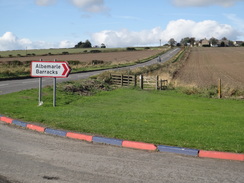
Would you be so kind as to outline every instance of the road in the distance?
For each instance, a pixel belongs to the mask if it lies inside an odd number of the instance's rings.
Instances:
[[[85,182],[98,183],[128,183],[132,182],[159,183],[210,183],[243,183],[244,177],[244,162],[211,159],[206,159],[173,154],[169,153],[151,152],[131,149],[106,145],[96,144],[38,133],[33,131],[18,128],[4,124],[0,122],[0,182],[7,179],[11,182],[36,183],[81,183]]]
[[[27,89],[36,88],[38,88],[39,84],[39,79],[37,78],[31,78],[27,79],[22,79],[14,80],[0,81],[0,95],[11,93]],[[74,80],[84,79],[97,74],[104,72],[104,69],[103,71],[83,72],[84,73],[70,74],[71,75],[67,78],[57,78],[57,82],[60,82]],[[162,63],[168,60],[175,55],[180,51],[180,48],[174,48],[161,56],[160,55]],[[150,61],[145,63],[139,64],[132,66],[121,68],[118,69],[129,69],[129,68],[133,69],[137,67],[142,67],[157,63],[157,59],[154,59]],[[53,81],[53,79],[51,78],[42,78],[43,82],[43,86],[50,85],[52,85]],[[109,69],[112,70],[119,70],[117,69]]]

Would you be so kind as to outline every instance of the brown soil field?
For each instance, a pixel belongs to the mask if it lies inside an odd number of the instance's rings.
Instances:
[[[43,61],[54,61],[52,60],[56,59],[59,61],[75,61],[86,62],[88,63],[94,60],[101,60],[105,62],[109,62],[117,64],[120,63],[133,62],[144,59],[157,54],[167,49],[164,48],[162,49],[153,49],[138,51],[129,51],[115,52],[95,53],[72,54],[68,55],[60,55],[40,56],[36,56],[20,57],[4,58],[0,58],[0,62],[15,61],[13,60],[24,61],[34,61],[38,60],[43,59]]]
[[[244,47],[240,47],[212,48],[197,47],[195,48],[191,48],[190,54],[188,58],[185,62],[183,66],[177,73],[174,78],[175,84],[178,86],[186,86],[207,87],[214,86],[218,85],[218,80],[221,79],[223,87],[228,88],[233,88],[244,89]]]

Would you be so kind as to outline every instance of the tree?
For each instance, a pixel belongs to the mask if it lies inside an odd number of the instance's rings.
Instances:
[[[226,45],[224,41],[222,41],[220,45],[220,47],[225,47]]]
[[[186,38],[182,38],[180,42],[181,44],[182,45],[187,46],[187,42],[188,44],[190,39],[189,37],[184,37]]]
[[[84,41],[86,42],[79,41],[81,42],[77,43],[77,45],[75,45],[75,48],[91,48],[92,46],[91,42],[88,40]]]
[[[106,48],[106,46],[103,42],[101,45],[101,48]]]
[[[224,36],[221,40],[225,41],[229,40],[225,37]]]
[[[217,45],[218,43],[218,39],[217,39],[213,37],[210,39],[210,42],[211,46]]]
[[[194,46],[195,42],[195,38],[193,37],[192,36],[189,40],[190,45],[193,46]]]
[[[173,39],[175,38],[171,38],[168,42],[171,47],[172,47],[173,45],[174,47],[177,42]]]

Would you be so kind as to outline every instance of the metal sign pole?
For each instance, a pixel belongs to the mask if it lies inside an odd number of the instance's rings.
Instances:
[[[54,77],[53,80],[53,107],[56,107],[56,77]],[[56,59],[53,60],[56,61]]]
[[[39,104],[37,105],[41,106],[43,104],[42,99],[42,77],[40,77],[39,80]],[[42,59],[39,60],[42,61]]]

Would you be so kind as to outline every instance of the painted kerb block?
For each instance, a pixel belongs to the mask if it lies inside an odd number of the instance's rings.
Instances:
[[[168,146],[160,145],[158,146],[157,146],[159,151],[162,152],[168,152],[181,154],[194,156],[198,156],[198,154],[199,150],[195,149],[191,149],[179,147]]]
[[[46,133],[54,135],[61,136],[65,137],[67,133],[67,132],[60,130],[58,130],[47,128],[45,129],[45,133]]]
[[[15,120],[14,121],[13,119],[12,124],[16,124],[14,125],[20,126],[26,128],[27,127],[27,123],[21,121]]]
[[[98,137],[94,136],[96,137],[93,137],[92,141],[94,142],[107,144],[119,146],[122,146],[122,142],[124,141],[120,140],[111,138]]]

